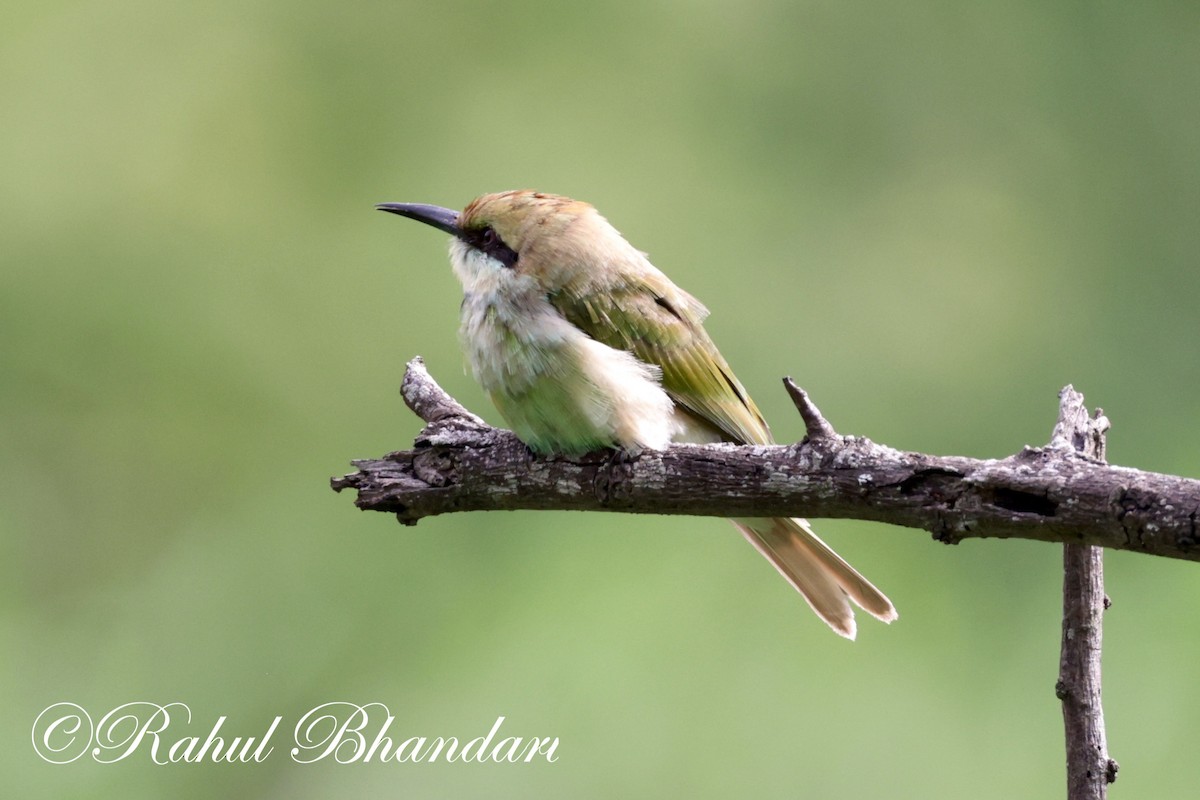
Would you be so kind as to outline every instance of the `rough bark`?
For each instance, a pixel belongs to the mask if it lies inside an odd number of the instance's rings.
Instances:
[[[1008,458],[985,460],[899,451],[861,437],[838,435],[798,386],[784,381],[807,425],[809,435],[797,444],[768,446],[684,445],[633,454],[596,453],[581,457],[536,457],[509,432],[488,426],[443,392],[418,358],[409,363],[401,390],[407,405],[427,423],[411,449],[353,463],[359,471],[330,481],[335,490],[355,489],[360,509],[395,513],[404,525],[426,517],[455,511],[543,509],[721,516],[792,516],[864,519],[929,530],[937,540],[952,544],[968,538],[1017,538],[1086,544],[1198,561],[1197,517],[1200,512],[1200,480],[1111,466],[1077,450],[1068,438],[1042,447],[1026,447]]]
[[[1068,800],[1105,800],[1108,785],[1116,779],[1118,765],[1108,754],[1101,697],[1102,614],[1109,605],[1103,582],[1103,547],[1069,543],[1064,545],[1063,618],[1059,676],[1055,691],[1062,704],[1066,746]],[[1091,419],[1083,403],[1083,396],[1068,385],[1060,396],[1060,413],[1050,446],[1073,450],[1087,457],[1103,461],[1109,423],[1099,408]]]

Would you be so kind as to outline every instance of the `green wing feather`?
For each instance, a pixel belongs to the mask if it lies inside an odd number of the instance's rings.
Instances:
[[[721,432],[722,437],[737,443],[770,443],[770,433],[763,417],[701,325],[707,309],[660,274],[652,274],[629,276],[599,292],[593,284],[576,293],[567,287],[548,298],[568,321],[604,345],[630,352],[643,361],[658,366],[662,371],[662,386],[677,404]]]

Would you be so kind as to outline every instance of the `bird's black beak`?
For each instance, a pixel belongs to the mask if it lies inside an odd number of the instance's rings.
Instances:
[[[457,237],[462,237],[464,232],[458,225],[459,212],[449,209],[433,205],[410,203],[383,203],[375,206],[376,209],[399,215],[425,223]]]

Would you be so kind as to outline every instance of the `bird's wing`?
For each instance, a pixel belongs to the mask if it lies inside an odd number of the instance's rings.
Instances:
[[[660,367],[663,387],[677,404],[719,430],[724,438],[739,443],[770,443],[770,432],[760,412],[700,324],[707,312],[706,308],[659,273],[629,277],[598,292],[593,284],[584,291],[561,290],[549,298],[563,316],[594,339],[610,347],[630,352],[643,361]]]

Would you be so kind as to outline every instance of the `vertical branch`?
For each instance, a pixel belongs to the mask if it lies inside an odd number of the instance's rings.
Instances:
[[[1064,544],[1063,619],[1059,677],[1055,692],[1062,703],[1066,743],[1068,800],[1105,800],[1108,784],[1116,780],[1118,765],[1108,755],[1101,700],[1102,615],[1109,604],[1103,588],[1103,548],[1079,544]],[[1060,395],[1060,415],[1051,440],[1051,447],[1072,450],[1087,458],[1103,461],[1108,422],[1099,408],[1090,420],[1080,394],[1067,385]]]

